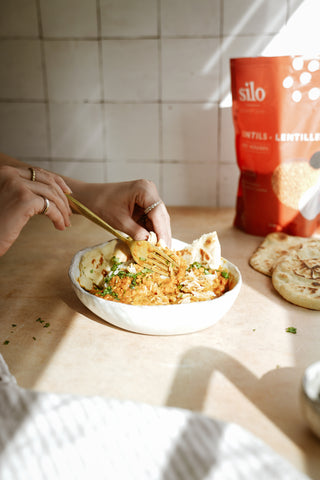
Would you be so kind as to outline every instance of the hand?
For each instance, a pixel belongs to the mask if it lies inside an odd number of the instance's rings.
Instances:
[[[149,232],[153,231],[156,233],[158,240],[162,239],[169,248],[171,245],[171,235],[170,218],[166,208],[163,202],[149,212],[147,216],[143,213],[145,209],[160,199],[156,186],[153,182],[146,180],[137,180],[125,182],[101,184],[84,184],[79,193],[79,200],[85,204],[106,221],[115,228],[126,233],[136,240],[146,240],[149,236]]]
[[[31,181],[31,172],[29,168],[25,167],[17,167],[9,165],[0,165],[0,222],[1,226],[0,237],[0,256],[4,254],[18,237],[22,229],[31,217],[42,212],[45,205],[45,197],[50,203],[45,215],[49,217],[57,229],[62,230],[70,225],[69,218],[71,211],[66,198],[65,193],[70,192],[69,188],[63,179],[57,175],[39,168],[35,168],[36,176],[36,181]]]

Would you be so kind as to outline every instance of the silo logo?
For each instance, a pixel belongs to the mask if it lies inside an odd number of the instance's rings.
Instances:
[[[256,88],[254,83],[255,82],[251,81],[250,82],[246,82],[244,87],[239,88],[239,100],[243,102],[257,102],[255,101],[261,102],[265,99],[266,95],[265,91],[262,87],[258,87]]]

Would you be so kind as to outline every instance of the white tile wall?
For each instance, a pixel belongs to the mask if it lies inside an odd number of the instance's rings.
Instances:
[[[219,67],[216,63],[211,68],[206,68],[209,60],[217,50],[219,45],[219,40],[215,38],[187,38],[183,39],[174,38],[170,39],[163,39],[161,43],[162,53],[162,99],[164,102],[181,101],[205,101],[212,97],[212,93],[216,92],[212,100],[217,101],[219,97]]]
[[[234,205],[239,173],[236,160],[231,109],[220,107],[230,92],[229,58],[261,55],[265,48],[281,37],[283,41],[272,54],[297,53],[306,48],[307,42],[318,45],[320,4],[318,0],[30,0],[1,1],[0,30],[0,150],[27,161],[87,181],[120,181],[144,177],[154,180],[167,205]],[[304,25],[308,25],[309,31],[303,38],[303,43],[289,39],[287,31],[292,18],[296,40]]]
[[[217,188],[216,175],[217,165],[214,163],[207,164],[193,163],[188,163],[184,164],[180,162],[174,163],[165,163],[163,166],[163,177],[164,175],[163,189],[164,197],[169,205],[176,205],[180,206],[187,205],[201,206],[216,205]]]
[[[90,37],[97,38],[98,31],[97,8],[97,4],[96,0],[40,0],[40,19],[44,37],[63,38],[85,38]]]
[[[44,100],[44,90],[40,41],[36,39],[26,40],[7,40],[5,39],[0,42],[0,99]]]
[[[210,36],[219,36],[220,30],[220,0],[163,0],[161,3],[161,32],[163,36],[199,37]]]
[[[103,118],[101,105],[85,103],[81,104],[67,103],[51,103],[49,112],[51,131],[51,145],[53,158],[88,159],[103,159]]]
[[[46,70],[48,90],[48,97],[53,101],[77,101],[82,102],[87,101],[96,102],[101,99],[101,87],[99,65],[99,51],[97,42],[77,40],[63,40],[59,41],[47,41],[44,43],[46,64]]]
[[[75,179],[81,180],[86,179],[87,182],[91,183],[98,183],[105,180],[105,166],[103,161],[97,162],[99,161],[83,162],[70,159],[67,160],[56,160],[52,161],[52,170],[59,174],[62,174]]]
[[[159,74],[158,41],[151,39],[135,39],[127,40],[122,39],[120,40],[103,40],[102,45],[102,50],[104,98],[107,101],[114,101],[118,102],[131,101],[143,102],[148,101],[155,101],[159,100]]]
[[[119,104],[110,104],[105,106],[106,140],[106,149],[107,157],[111,160],[136,160],[159,161],[159,104],[153,104],[141,103],[127,104]]]
[[[112,161],[107,163],[107,177],[109,182],[120,182],[125,181],[136,180],[142,178],[147,178],[153,181],[156,185],[160,185],[160,167],[158,163],[130,161]]]
[[[101,32],[103,37],[107,37],[128,38],[158,36],[158,0],[100,0],[101,24]]]
[[[286,19],[288,5],[286,0],[235,0],[224,0],[223,30],[223,34],[227,35],[252,34],[250,35],[272,34],[277,33],[285,23]]]
[[[37,157],[47,159],[49,155],[49,141],[47,131],[47,115],[45,103],[11,102],[0,102],[0,151],[18,157]]]
[[[36,1],[17,0],[1,1],[0,30],[0,37],[38,37],[39,33],[38,26],[38,18],[36,5]]]
[[[163,137],[163,160],[177,160],[183,163],[190,162],[201,162],[208,161],[215,162],[217,155],[217,132],[218,120],[217,116],[218,106],[212,105],[208,109],[204,103],[167,103],[162,105]]]

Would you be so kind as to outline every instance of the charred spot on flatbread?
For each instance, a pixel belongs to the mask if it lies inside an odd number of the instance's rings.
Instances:
[[[300,259],[300,262],[298,266],[294,272],[296,275],[311,279],[320,279],[320,259],[312,258],[313,259],[304,260]]]

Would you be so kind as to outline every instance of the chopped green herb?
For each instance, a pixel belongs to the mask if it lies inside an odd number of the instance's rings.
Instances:
[[[210,274],[210,273],[209,269],[205,267],[205,266],[198,262],[193,262],[192,265],[191,263],[187,269],[187,271],[191,271],[194,268],[201,269],[201,268],[203,269],[205,274]]]
[[[146,267],[144,267],[141,272],[143,274],[152,273],[152,270]]]
[[[111,271],[113,271],[113,272],[119,267],[120,263],[119,259],[118,258],[114,256],[114,258],[113,256],[111,260],[112,264],[111,267]]]
[[[288,327],[286,330],[286,332],[296,334],[297,332],[297,331],[296,327]]]
[[[47,321],[44,326],[43,324],[43,328],[48,328],[50,325],[49,321],[48,323]]]
[[[7,345],[11,342],[9,340],[5,340],[3,343],[3,345]]]
[[[142,261],[146,261],[146,258],[144,257],[140,257],[138,258]]]
[[[103,296],[108,295],[112,296],[116,299],[118,300],[119,298],[117,294],[117,293],[112,290],[111,286],[107,286],[102,293]]]
[[[18,326],[15,324],[10,325],[13,327],[14,327]]]
[[[227,279],[228,277],[229,279],[229,273],[226,271],[222,271],[221,274],[223,277]]]
[[[32,337],[35,342],[36,338],[37,337],[32,336],[34,337]]]
[[[41,319],[41,317],[39,317],[35,320],[37,321],[35,322],[44,323],[44,320]]]
[[[93,273],[93,269],[92,270],[91,268],[90,273]]]

